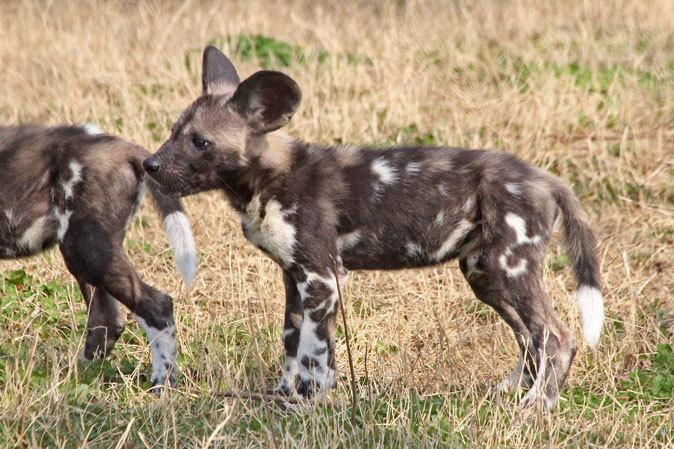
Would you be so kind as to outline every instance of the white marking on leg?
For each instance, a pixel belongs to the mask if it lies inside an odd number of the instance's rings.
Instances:
[[[288,389],[292,391],[296,386],[297,379],[299,375],[299,365],[296,357],[285,356],[283,372],[278,388],[281,389]]]
[[[57,239],[61,242],[66,233],[68,228],[69,220],[72,214],[72,211],[66,210],[62,213],[58,208],[54,210],[54,215],[58,222]]]
[[[79,125],[86,133],[93,136],[100,135],[105,135],[105,132],[102,130],[96,125],[88,122],[81,125]]]
[[[577,297],[582,321],[585,340],[590,347],[594,348],[597,344],[601,335],[604,318],[603,298],[601,293],[597,288],[586,285],[581,285],[577,292]]]
[[[397,179],[397,172],[395,168],[391,166],[390,162],[384,158],[376,158],[372,163],[371,168],[374,173],[378,176],[380,181],[384,184],[390,184],[394,183]]]
[[[166,216],[164,220],[164,227],[175,256],[176,263],[181,273],[183,280],[188,288],[191,288],[192,282],[197,271],[198,257],[195,243],[190,224],[186,216],[181,211],[175,211]]]
[[[520,259],[516,265],[512,266],[508,264],[508,259],[513,253],[513,248],[521,245],[528,244],[536,245],[540,243],[541,238],[538,234],[532,237],[528,237],[527,232],[527,224],[523,218],[513,213],[507,213],[504,220],[515,232],[516,236],[516,242],[508,248],[506,250],[499,258],[499,262],[502,268],[509,277],[517,277],[525,273],[528,266],[528,260],[525,258]]]
[[[18,241],[19,246],[26,248],[31,251],[36,251],[41,249],[44,243],[52,234],[54,230],[50,225],[48,216],[41,216],[32,222],[30,226],[25,231]]]
[[[461,240],[474,228],[474,224],[466,219],[460,221],[452,231],[448,237],[443,243],[439,249],[432,254],[432,259],[436,261],[440,261],[447,257],[456,247]]]
[[[539,243],[541,239],[541,237],[537,235],[532,237],[527,237],[527,226],[525,220],[521,217],[517,215],[512,213],[508,213],[505,217],[505,222],[515,231],[518,245],[525,244],[533,244],[535,245]]]
[[[67,181],[63,182],[62,187],[65,195],[65,199],[67,200],[73,197],[73,190],[75,185],[82,179],[81,174],[83,166],[79,163],[75,161],[70,161],[69,168],[71,172],[71,178]]]
[[[328,366],[328,343],[319,339],[316,333],[318,323],[312,321],[308,313],[305,313],[300,333],[300,337],[298,349],[299,373],[300,377],[303,381],[314,381],[321,391],[335,386],[335,371]],[[304,356],[315,361],[317,366],[312,366],[308,369],[302,362]]]
[[[175,336],[176,329],[176,325],[171,325],[161,330],[148,325],[144,319],[134,313],[133,315],[136,320],[146,332],[150,344],[153,370],[152,371],[152,380],[153,384],[166,384],[171,370],[175,376],[176,367],[177,345]]]
[[[528,262],[526,258],[520,259],[517,265],[513,267],[508,264],[507,259],[512,255],[512,251],[509,247],[506,252],[499,257],[499,260],[501,267],[506,273],[508,277],[517,277],[526,272]]]
[[[361,230],[357,229],[349,233],[338,236],[337,241],[337,248],[339,253],[348,250],[352,248],[358,244],[361,238]]]
[[[325,300],[325,304],[320,305],[315,309],[304,309],[310,312],[324,307],[326,312],[324,313],[332,313],[335,309],[338,300],[337,285],[334,276],[327,277],[323,277],[317,274],[318,273],[309,272],[305,281],[297,284],[297,287],[303,302],[307,298],[309,285],[313,282],[321,282],[329,288],[331,293]],[[340,287],[344,287],[348,278],[348,272],[345,274],[340,273],[339,276]],[[342,266],[341,268],[346,271]]]
[[[328,364],[329,353],[328,348],[328,342],[319,339],[316,333],[319,323],[312,320],[311,313],[322,309],[326,315],[334,313],[338,299],[337,285],[334,276],[325,278],[315,273],[309,272],[304,282],[296,284],[304,304],[308,295],[309,285],[313,282],[321,282],[329,288],[330,293],[324,298],[324,302],[313,309],[305,308],[300,334],[297,354],[300,378],[304,381],[314,381],[321,391],[332,387],[336,384],[335,377],[335,372]],[[316,365],[308,368],[302,363],[305,356],[314,361]],[[340,278],[340,286],[344,285]]]
[[[288,328],[290,329],[285,329],[282,334],[282,340],[284,341],[286,340],[288,336],[292,335],[296,330],[295,328]]]

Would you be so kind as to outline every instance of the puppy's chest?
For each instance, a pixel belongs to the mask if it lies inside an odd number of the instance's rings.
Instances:
[[[290,267],[294,261],[293,254],[296,237],[296,228],[291,219],[296,211],[296,207],[284,208],[280,202],[272,198],[262,203],[260,194],[256,194],[240,215],[244,235],[253,244],[264,251],[273,259],[284,267]]]

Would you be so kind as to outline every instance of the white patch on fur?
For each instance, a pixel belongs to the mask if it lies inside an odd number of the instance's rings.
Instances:
[[[310,272],[307,276],[306,280],[297,284],[297,287],[303,302],[308,294],[307,290],[311,282],[320,282],[327,286],[331,291],[331,296],[325,299],[328,303],[317,308],[326,307],[326,313],[330,313],[333,311],[338,299],[337,284],[334,275],[326,278],[321,276],[316,273]],[[348,272],[342,276],[340,273],[340,287],[344,287],[348,278]],[[306,310],[307,311],[312,311],[316,309]]]
[[[540,243],[541,237],[537,235],[532,237],[527,237],[527,224],[523,218],[513,213],[507,213],[504,219],[506,223],[515,231],[516,237],[516,242],[512,245],[498,258],[502,269],[506,271],[507,276],[512,277],[517,277],[525,273],[528,266],[528,260],[525,258],[520,259],[516,266],[509,265],[507,260],[512,254],[512,249],[523,244],[529,244],[536,245]]]
[[[54,215],[58,222],[57,239],[61,242],[66,233],[68,228],[69,220],[73,211],[67,210],[63,213],[57,209],[54,210]]]
[[[191,288],[192,282],[197,270],[198,256],[196,251],[196,247],[190,224],[186,216],[181,211],[175,211],[166,216],[164,220],[164,227],[169,241],[173,249],[177,266],[187,287]]]
[[[460,221],[452,231],[448,238],[444,242],[440,248],[432,254],[432,259],[438,262],[442,260],[455,249],[457,245],[470,231],[475,225],[466,219]]]
[[[394,183],[397,179],[397,172],[395,168],[391,166],[390,162],[386,159],[382,158],[376,158],[372,163],[371,170],[378,176],[380,181],[384,184],[388,185]]]
[[[328,358],[329,354],[327,341],[323,341],[318,338],[316,334],[318,323],[312,321],[308,313],[305,313],[304,319],[302,325],[297,355],[299,363],[299,374],[301,379],[305,381],[314,381],[321,391],[333,387],[336,385],[335,372],[328,364]],[[304,356],[314,359],[318,362],[318,367],[306,368],[301,362]],[[317,351],[322,351],[322,354],[317,354]]]
[[[440,183],[441,184],[438,184],[437,188],[439,192],[442,196],[447,196],[448,194],[448,190],[446,186],[444,184]]]
[[[65,199],[67,200],[73,197],[73,190],[75,185],[82,179],[81,174],[83,166],[76,161],[70,161],[69,168],[71,172],[71,176],[69,180],[63,183],[62,186],[65,195]]]
[[[293,225],[286,221],[285,217],[295,213],[296,207],[284,210],[279,202],[273,199],[267,202],[265,206],[265,217],[261,220],[260,213],[261,206],[260,199],[260,194],[254,196],[241,217],[246,233],[246,237],[253,243],[265,249],[284,267],[290,266],[294,262],[293,253],[296,231]]]
[[[509,248],[506,252],[499,257],[499,261],[502,269],[506,271],[507,276],[512,277],[518,277],[526,271],[528,265],[528,261],[524,258],[520,259],[517,265],[513,267],[509,265],[507,261],[508,257],[512,254],[512,250]]]
[[[285,358],[283,371],[281,379],[279,383],[279,389],[286,388],[290,389],[292,391],[295,387],[296,381],[299,374],[299,365],[296,357],[285,356]]]
[[[134,209],[131,216],[134,217],[137,212],[139,207],[143,200],[146,190],[146,183],[143,179],[138,185],[137,188],[136,201],[135,199]]]
[[[475,274],[479,274],[483,272],[482,270],[478,269],[477,265],[478,265],[480,254],[478,251],[476,251],[465,257],[466,263],[466,277],[469,278]]]
[[[505,185],[505,189],[513,195],[517,197],[521,195],[522,189],[522,185],[519,183],[508,183],[506,184]]]
[[[422,164],[419,162],[411,162],[409,163],[408,163],[405,170],[407,174],[412,175],[416,174],[421,170]]]
[[[7,209],[3,211],[7,219],[8,223],[12,223],[11,222],[13,218],[13,213],[11,209]]]
[[[407,256],[414,257],[423,254],[423,251],[419,244],[409,241],[406,244]]]
[[[45,241],[53,231],[52,227],[49,224],[49,218],[46,216],[41,216],[31,223],[31,224],[26,230],[18,241],[19,245],[32,251],[36,251],[41,249]]]
[[[161,383],[168,380],[169,373],[166,365],[167,363],[170,369],[176,370],[177,343],[174,335],[176,331],[176,326],[172,325],[160,330],[148,325],[144,319],[133,313],[134,318],[139,323],[146,333],[150,344],[153,370],[152,371],[152,381]]]
[[[361,236],[361,230],[357,229],[349,233],[338,236],[337,241],[337,248],[339,253],[351,249],[359,243]]]
[[[527,227],[526,223],[524,219],[517,215],[512,213],[508,213],[505,217],[505,222],[515,231],[517,238],[517,245],[526,244],[538,244],[541,239],[539,235],[532,237],[527,237]]]
[[[461,210],[467,213],[473,208],[474,203],[474,199],[473,197],[469,197],[462,206]]]
[[[582,321],[585,340],[590,347],[594,348],[597,344],[601,335],[604,318],[603,298],[601,293],[597,288],[586,285],[581,285],[577,292],[577,297]]]
[[[437,215],[435,219],[435,224],[438,225],[442,225],[442,224],[444,221],[445,216],[444,211],[440,211]]]
[[[101,135],[105,135],[105,132],[102,130],[96,125],[88,122],[81,125],[79,126],[88,134],[94,136]]]
[[[282,340],[284,341],[286,340],[288,336],[292,335],[296,330],[297,329],[291,328],[289,329],[285,329],[282,334]]]
[[[320,340],[316,334],[318,323],[312,320],[310,315],[314,310],[324,309],[326,313],[334,313],[338,298],[337,285],[334,276],[324,277],[316,273],[306,273],[306,281],[296,284],[303,302],[308,295],[307,289],[312,282],[320,282],[329,287],[331,293],[324,302],[313,309],[305,309],[301,328],[297,356],[299,363],[299,373],[302,380],[313,380],[321,389],[332,388],[335,384],[335,371],[328,366],[328,350],[327,341]],[[313,368],[309,369],[303,366],[301,362],[304,356],[315,359],[318,363],[319,369]],[[340,287],[344,286],[349,273],[342,275],[339,270],[340,276]],[[316,353],[323,351],[322,355]]]
[[[137,187],[136,198],[131,214],[128,216],[127,221],[124,228],[128,231],[133,219],[137,212],[143,200],[146,190],[146,184],[144,180],[143,180],[138,183]]]

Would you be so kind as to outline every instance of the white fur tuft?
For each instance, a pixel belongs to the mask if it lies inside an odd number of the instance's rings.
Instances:
[[[603,299],[601,293],[597,288],[586,285],[581,285],[577,292],[577,296],[583,327],[585,339],[588,345],[593,349],[597,344],[601,335],[604,318],[604,314]]]
[[[190,225],[186,216],[181,211],[175,211],[166,216],[164,220],[164,226],[166,233],[175,255],[176,263],[180,271],[184,281],[188,288],[191,288],[192,282],[197,270],[198,257],[196,251],[196,247]]]
[[[102,130],[96,125],[88,122],[81,125],[79,125],[82,129],[90,135],[94,136],[99,135],[105,135],[105,132]]]

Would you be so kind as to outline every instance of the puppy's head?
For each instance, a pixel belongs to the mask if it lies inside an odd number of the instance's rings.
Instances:
[[[232,62],[215,47],[209,46],[204,50],[202,82],[203,93],[192,105],[185,110],[174,124],[170,137],[155,154],[144,161],[145,170],[161,185],[163,192],[177,196],[183,196],[206,190],[223,187],[229,177],[238,177],[247,170],[256,152],[254,148],[264,135],[285,126],[297,109],[301,100],[301,90],[295,81],[280,72],[259,71],[241,83]]]

